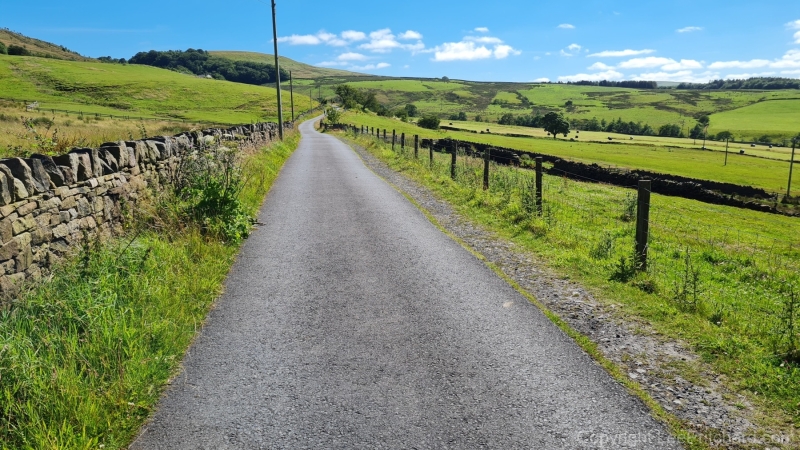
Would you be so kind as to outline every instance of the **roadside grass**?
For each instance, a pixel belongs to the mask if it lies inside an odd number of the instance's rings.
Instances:
[[[800,271],[800,246],[796,245],[797,223],[795,219],[653,194],[651,214],[650,266],[647,273],[635,273],[632,261],[635,230],[635,192],[624,188],[569,180],[545,175],[543,216],[537,216],[532,209],[532,172],[492,164],[489,192],[481,189],[483,161],[459,157],[456,182],[450,179],[450,155],[436,154],[432,169],[425,150],[417,161],[408,152],[392,152],[387,145],[372,138],[356,137],[356,141],[393,168],[422,183],[455,207],[462,214],[539,256],[550,268],[590,288],[600,301],[618,306],[619,317],[629,322],[646,323],[665,339],[685,341],[713,369],[726,376],[728,388],[746,395],[761,412],[762,424],[787,430],[800,425],[800,356],[797,351],[800,329],[793,323],[800,315]]]
[[[128,235],[103,245],[88,245],[72,260],[56,271],[48,282],[32,287],[18,298],[10,309],[0,314],[0,447],[9,449],[74,448],[79,449],[126,448],[152,411],[169,379],[176,374],[185,351],[204,321],[209,309],[221,291],[223,282],[239,247],[201,232],[199,226],[185,223],[168,229],[133,227]],[[246,184],[240,198],[249,212],[255,213],[280,170],[299,142],[299,135],[293,134],[286,142],[249,154],[242,170]],[[138,223],[153,224],[154,218],[140,217]]]
[[[58,109],[81,111],[85,114],[103,114],[137,116],[179,121],[237,124],[277,120],[277,97],[274,87],[249,85],[202,78],[147,66],[65,61],[42,58],[0,55],[0,98],[24,102],[39,101],[41,110]],[[306,92],[295,92],[296,105],[308,105],[309,99]],[[288,98],[283,107],[288,108]]]
[[[788,162],[731,153],[728,157],[728,165],[724,165],[724,153],[649,144],[626,144],[587,142],[573,142],[559,138],[522,138],[456,131],[428,130],[407,122],[363,113],[347,112],[341,122],[358,126],[364,125],[389,130],[396,129],[398,134],[404,132],[408,136],[418,135],[422,138],[442,139],[447,137],[460,140],[552,155],[583,162],[630,169],[639,169],[700,179],[717,181],[762,188],[770,192],[785,193],[788,181],[789,167]],[[793,192],[800,192],[800,177],[794,176],[792,186]],[[450,121],[443,121],[444,126]]]

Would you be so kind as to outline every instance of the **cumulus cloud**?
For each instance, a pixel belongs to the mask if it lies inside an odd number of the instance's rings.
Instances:
[[[509,56],[522,54],[519,51],[508,45],[495,45],[493,49],[488,48],[484,45],[478,45],[475,41],[465,41],[454,43],[445,43],[435,48],[433,61],[441,62],[446,61],[467,61],[485,59],[493,57],[496,59],[503,59]]]
[[[469,36],[464,38],[465,41],[470,41],[485,44],[501,44],[504,42],[500,39],[495,37],[485,36],[477,37]]]
[[[626,49],[627,50],[615,51],[604,51],[588,55],[588,57],[598,57],[602,58],[615,57],[625,57],[642,55],[647,54],[651,54],[655,52],[655,50],[649,49],[638,50]]]
[[[564,24],[560,24],[557,28],[564,29],[575,29],[575,26],[571,24],[565,23]]]
[[[613,69],[605,71],[589,74],[580,74],[565,76],[559,76],[557,80],[566,82],[587,81],[619,80],[623,78],[623,74]]]
[[[398,37],[393,34],[389,28],[373,31],[369,35],[370,42],[360,45],[359,48],[376,53],[388,53],[395,49],[403,49],[414,53],[419,52],[425,49],[424,43],[419,39],[417,43],[411,44],[403,44],[398,41]],[[400,39],[409,40],[418,39],[422,38],[422,34],[409,30],[400,35]]]
[[[353,52],[349,52],[340,55],[336,58],[340,61],[363,61],[368,59],[369,58],[365,55],[358,53]]]
[[[625,61],[619,64],[620,68],[626,69],[647,68],[657,67],[676,62],[672,59],[663,57],[645,57],[643,58],[636,58]]]
[[[681,59],[682,60],[669,63],[662,66],[662,70],[669,71],[676,71],[698,69],[704,68],[703,63],[695,60],[691,60]]]
[[[294,35],[277,38],[279,43],[287,43],[290,45],[318,45],[323,44],[333,46],[344,46],[356,41],[366,39],[366,34],[357,31],[349,30],[339,35],[329,33],[325,31],[320,31],[316,34],[302,35],[292,34]]]
[[[614,68],[605,64],[601,62],[597,62],[587,68],[589,69],[587,70],[595,70],[604,71],[609,70]]]
[[[387,68],[391,66],[389,63],[381,62],[382,63],[375,64],[371,64],[363,66],[351,66],[350,69],[355,70],[365,71],[370,70],[377,70]]]
[[[681,33],[687,33],[704,30],[703,29],[703,27],[691,26],[689,26],[676,30],[676,32]]]
[[[580,51],[582,48],[582,46],[574,43],[567,47],[568,50],[573,51]]]
[[[726,79],[744,79],[756,77],[762,77],[773,76],[777,74],[776,72],[761,72],[757,73],[747,73],[733,74],[729,74],[724,77]]]
[[[786,26],[790,28],[791,29],[795,29],[800,30],[800,20],[796,20],[786,24]],[[798,31],[794,34],[793,38],[795,39],[794,43],[800,44],[800,31]]]
[[[488,33],[489,31],[490,30],[486,27],[478,27],[473,30],[480,33]]]
[[[341,37],[346,40],[353,42],[358,41],[365,40],[367,36],[364,32],[356,31],[352,30],[348,30],[341,33]]]
[[[570,57],[574,56],[574,55],[562,49],[561,51],[560,49],[560,55],[566,57]]]
[[[538,78],[534,80],[533,81],[533,82],[538,83],[545,83],[550,82],[550,79],[545,77],[541,77],[543,78]]]
[[[715,62],[709,65],[709,69],[728,69],[732,68],[741,69],[767,68],[778,69],[787,69],[800,68],[800,50],[796,49],[792,49],[782,56],[782,58],[773,60],[757,59],[746,61],[725,61]]]
[[[398,37],[403,40],[421,40],[423,37],[421,33],[411,30],[409,30],[399,35],[401,36]]]

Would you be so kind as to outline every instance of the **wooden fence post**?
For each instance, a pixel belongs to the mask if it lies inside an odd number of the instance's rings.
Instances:
[[[385,128],[383,131],[383,139],[385,143],[387,139],[387,131]]]
[[[418,135],[414,135],[414,158],[417,159],[418,159],[419,141],[419,137]]]
[[[456,141],[454,141],[453,144],[451,158],[451,179],[455,180],[456,178],[456,169],[457,155],[458,145]]]
[[[651,180],[639,180],[638,185],[637,220],[636,225],[636,269],[639,271],[646,271],[647,269],[649,230],[649,215],[651,191]]]
[[[542,165],[543,157],[535,157],[535,169],[536,173],[535,178],[535,204],[538,216],[542,216],[543,212],[542,171]]]
[[[396,130],[393,130],[392,135],[392,151],[396,150],[395,149],[396,137]]]
[[[404,153],[405,147],[405,133],[401,133],[401,137],[400,141],[401,151],[403,151]]]
[[[490,159],[490,155],[491,149],[488,148],[484,150],[484,162],[483,185],[483,189],[484,191],[489,189],[489,177]]]
[[[434,143],[432,139],[429,148],[429,153],[430,165],[431,169],[433,167],[434,159]]]

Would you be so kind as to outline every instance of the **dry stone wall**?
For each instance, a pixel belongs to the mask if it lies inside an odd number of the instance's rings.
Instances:
[[[21,283],[27,280],[37,280],[48,274],[55,263],[82,245],[85,239],[104,240],[122,231],[124,208],[134,205],[148,189],[158,189],[169,183],[182,158],[195,150],[200,151],[213,141],[234,141],[238,144],[266,145],[278,137],[277,123],[260,123],[223,129],[216,128],[184,133],[170,137],[157,137],[135,141],[123,141],[104,144],[99,148],[77,148],[62,156],[33,155],[29,158],[0,159],[0,304],[16,295]]]

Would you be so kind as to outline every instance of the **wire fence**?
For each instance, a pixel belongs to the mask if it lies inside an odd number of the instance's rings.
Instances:
[[[650,190],[640,191],[638,186],[618,186],[566,171],[540,171],[541,189],[537,190],[535,162],[497,154],[485,159],[487,155],[457,144],[440,149],[414,147],[415,137],[397,135],[368,128],[353,127],[348,130],[356,136],[366,136],[392,149],[416,170],[429,173],[435,177],[453,179],[465,201],[488,208],[500,215],[520,233],[527,233],[547,244],[540,248],[564,264],[607,276],[609,280],[632,286],[666,301],[665,308],[692,314],[714,326],[730,327],[757,340],[778,357],[796,353],[800,337],[800,219],[709,204],[684,198],[660,196]],[[644,256],[637,253],[637,229],[644,226]],[[708,344],[722,346],[711,351],[735,351],[725,347],[731,343],[719,342]]]

